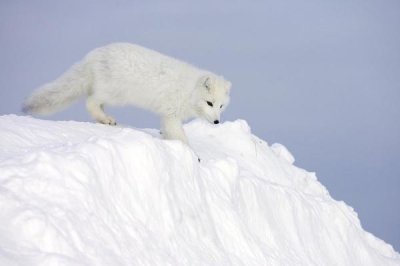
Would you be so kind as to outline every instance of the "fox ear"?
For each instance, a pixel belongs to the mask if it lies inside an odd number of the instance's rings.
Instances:
[[[232,85],[230,81],[225,80],[223,87],[226,95],[229,95],[230,94],[231,86]]]
[[[211,78],[208,76],[204,76],[203,79],[204,80],[203,85],[209,92],[211,89],[212,84],[211,83]]]
[[[228,81],[227,80],[226,89],[226,93],[229,94],[231,89],[232,83]]]

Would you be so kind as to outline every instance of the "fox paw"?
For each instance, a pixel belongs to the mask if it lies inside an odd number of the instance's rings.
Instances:
[[[98,120],[98,122],[103,124],[115,126],[116,124],[116,120],[113,118],[109,116],[106,117],[102,119]]]

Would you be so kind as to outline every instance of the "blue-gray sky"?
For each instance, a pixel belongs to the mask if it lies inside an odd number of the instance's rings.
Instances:
[[[328,189],[335,199],[344,201],[356,209],[364,228],[400,250],[400,168],[397,161],[400,155],[400,2],[396,0],[374,0],[304,1],[290,0],[258,1],[135,1],[121,0],[111,1],[79,0],[63,1],[41,0],[1,0],[0,5],[0,114],[19,113],[22,100],[37,87],[55,78],[92,49],[113,42],[134,42],[223,75],[233,83],[231,104],[224,114],[224,119],[233,120],[239,118],[247,120],[254,133],[270,143],[279,142],[288,147],[294,155],[298,166],[317,173],[318,178]],[[142,127],[158,127],[158,117],[131,107],[110,109],[119,123]],[[90,120],[82,101],[65,111],[47,119]]]

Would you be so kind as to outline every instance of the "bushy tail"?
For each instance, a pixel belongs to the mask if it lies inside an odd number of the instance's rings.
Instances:
[[[54,113],[63,109],[82,96],[88,93],[91,83],[91,75],[85,63],[81,62],[74,65],[56,80],[50,83],[44,85],[33,92],[31,96],[27,98],[23,105],[22,109],[24,113],[29,113],[33,114],[46,115]]]

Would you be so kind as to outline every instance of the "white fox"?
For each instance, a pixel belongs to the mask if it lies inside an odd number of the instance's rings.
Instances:
[[[102,110],[104,105],[118,106],[130,104],[153,112],[161,116],[161,131],[164,138],[180,140],[187,144],[189,143],[182,127],[182,122],[187,119],[195,117],[201,117],[215,124],[219,123],[221,113],[229,103],[230,82],[219,76],[149,49],[137,45],[126,43],[117,43],[95,49],[86,55],[83,60],[74,65],[56,80],[43,86],[34,92],[23,104],[23,112],[44,115],[59,111],[81,96],[87,96],[86,106],[88,111],[95,120],[103,124],[115,125],[116,121]]]

